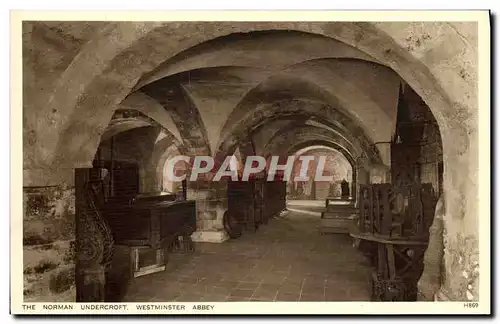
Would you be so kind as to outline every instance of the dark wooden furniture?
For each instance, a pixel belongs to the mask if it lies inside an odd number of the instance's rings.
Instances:
[[[131,198],[117,197],[110,197],[102,210],[114,236],[115,243],[121,255],[116,255],[113,261],[114,266],[118,263],[128,263],[128,268],[124,269],[120,266],[118,272],[129,272],[130,277],[137,277],[165,270],[168,259],[168,253],[181,251],[186,252],[195,250],[190,236],[196,229],[196,208],[195,201],[177,200],[175,195],[141,194]]]
[[[146,275],[165,270],[168,262],[169,253],[176,252],[189,252],[194,251],[194,245],[189,236],[196,230],[196,214],[195,201],[175,200],[175,196],[171,195],[145,196],[141,195],[127,202],[112,198],[103,208],[103,212],[115,239],[115,252],[109,269],[107,273],[107,283],[108,301],[119,301],[124,292],[126,283],[132,278]]]
[[[229,181],[227,189],[228,195],[228,210],[224,216],[224,226],[230,237],[235,238],[241,236],[244,230],[248,231],[255,232],[261,224],[267,224],[270,219],[286,209],[286,182],[281,180],[267,181],[264,176],[260,175],[249,179],[248,181]]]
[[[251,179],[248,181],[228,181],[227,187],[228,199],[228,212],[230,213],[231,217],[237,220],[244,230],[255,232],[260,224],[261,220],[261,217],[260,213],[256,213],[255,198],[255,181]]]
[[[429,229],[432,223],[438,196],[435,191],[442,192],[442,170],[439,166],[442,161],[441,140],[437,123],[431,111],[416,93],[407,86],[400,86],[395,134],[391,143],[391,184],[360,185],[359,216],[355,225],[351,230],[351,235],[358,240],[361,248],[372,261],[374,267],[373,278],[373,287],[374,299],[386,301],[397,300],[417,300],[417,282],[423,271],[423,257],[429,241]]]
[[[103,208],[103,212],[108,223],[112,230],[116,244],[120,244],[140,246],[149,246],[152,248],[168,248],[178,236],[190,236],[196,230],[196,216],[195,201],[176,201],[174,195],[160,195],[144,197],[140,196],[128,200],[116,199],[110,198]]]
[[[276,179],[278,180],[270,181],[264,180],[262,193],[263,195],[263,202],[262,206],[263,214],[263,219],[269,220],[277,215],[282,211],[286,210],[286,182],[280,179]]]
[[[165,270],[169,252],[187,252],[195,250],[190,236],[196,229],[196,210],[195,201],[181,200],[175,195],[166,195],[157,193],[139,194],[138,181],[135,181],[137,172],[133,171],[129,174],[123,171],[115,172],[100,168],[76,170],[77,218],[82,220],[77,230],[77,252],[82,260],[105,253],[107,258],[100,257],[98,263],[105,267],[106,301],[119,301],[130,278]],[[102,301],[102,293],[97,297],[88,296],[84,288],[80,287],[83,292],[78,301]],[[83,272],[92,272],[96,265],[85,262],[78,262]],[[123,179],[130,175],[132,179]],[[113,253],[105,252],[112,249]],[[92,252],[87,252],[90,248]]]
[[[119,300],[121,295],[120,291],[124,287],[118,287],[131,278],[142,276],[165,270],[169,253],[174,252],[187,252],[195,250],[190,235],[196,230],[196,210],[194,201],[175,201],[172,197],[158,196],[150,196],[148,197],[139,197],[130,202],[130,205],[116,205],[112,203],[107,205],[104,212],[114,235],[116,244],[115,253],[108,275],[108,280],[110,299]]]
[[[75,272],[76,294],[76,302],[102,302],[106,300],[105,296],[106,294],[105,290],[106,282],[105,277],[106,271],[109,266],[114,253],[114,244],[112,232],[100,210],[100,206],[104,203],[104,188],[101,178],[101,170],[95,169],[80,168],[75,170],[75,212],[76,228],[75,249],[76,263]]]
[[[361,241],[360,246],[371,261],[374,269],[372,274],[373,284],[373,299],[379,301],[411,301],[417,299],[417,282],[423,272],[423,256],[428,244],[429,228],[432,222],[435,207],[437,200],[430,184],[414,184],[396,187],[391,184],[382,184],[360,185],[360,209],[359,216],[350,230],[350,235]]]

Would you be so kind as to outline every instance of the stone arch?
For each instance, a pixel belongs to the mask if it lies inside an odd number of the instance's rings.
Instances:
[[[318,140],[316,141],[306,141],[298,144],[289,149],[287,155],[292,155],[299,156],[311,151],[318,150],[325,150],[334,152],[342,157],[349,164],[351,171],[351,185],[350,192],[351,190],[351,195],[355,200],[357,196],[356,192],[357,184],[357,171],[355,160],[349,152],[343,147],[334,142]]]
[[[350,164],[354,173],[356,168],[356,159],[362,156],[368,156],[370,161],[373,163],[380,161],[380,157],[375,151],[356,147],[344,138],[335,133],[325,129],[316,127],[303,125],[295,127],[292,124],[277,132],[265,147],[262,153],[267,160],[272,156],[276,155],[284,159],[300,150],[313,146],[324,146],[336,151],[343,155]]]
[[[120,108],[115,111],[113,118],[100,139],[100,142],[107,140],[120,133],[143,127],[155,127],[158,131],[158,135],[154,143],[153,150],[145,155],[142,160],[140,170],[142,191],[156,191],[158,188],[157,182],[152,171],[157,164],[162,151],[166,150],[169,145],[173,145],[184,152],[184,147],[178,135],[170,131],[171,129],[176,133],[176,127],[170,123],[166,117],[154,107],[155,101],[147,96],[136,95],[138,96],[129,96],[125,101],[120,104]],[[158,123],[157,119],[161,120]]]
[[[331,37],[356,48],[395,70],[428,103],[441,127],[450,123],[449,118],[445,118],[443,111],[453,112],[453,103],[432,74],[427,66],[419,61],[400,44],[396,31],[382,23],[340,22],[323,22],[315,24],[305,24],[293,22],[267,23],[230,23],[222,22],[204,23],[187,22],[183,23],[111,23],[105,27],[98,37],[84,47],[68,69],[63,74],[47,105],[48,112],[63,106],[69,111],[57,111],[59,115],[65,116],[55,128],[50,141],[42,145],[45,150],[54,151],[53,158],[44,162],[51,164],[61,158],[60,151],[85,151],[85,142],[91,143],[97,140],[72,142],[73,149],[66,140],[72,137],[77,127],[72,123],[85,117],[86,125],[92,134],[102,133],[102,126],[110,117],[107,107],[111,107],[124,98],[143,74],[152,70],[168,57],[174,56],[188,48],[212,39],[233,33],[238,33],[262,30],[293,30]],[[181,38],[176,36],[207,27],[214,32],[194,33],[197,37]],[[104,98],[101,98],[102,89],[117,87]],[[150,47],[143,44],[154,41],[157,47],[153,53]],[[100,53],[101,49],[107,55],[100,55],[98,63],[95,53]],[[448,34],[452,37],[456,30],[449,27]],[[117,67],[123,68],[118,72],[122,77],[116,78]],[[102,108],[100,113],[95,113],[96,106]],[[137,64],[129,64],[132,56]],[[173,37],[164,37],[165,32],[169,33]],[[76,154],[76,158],[85,158],[80,154]],[[125,62],[125,56],[128,67],[120,62]],[[432,93],[423,90],[434,89]],[[109,42],[110,37],[114,38],[114,42]],[[112,73],[114,78],[108,78]],[[93,90],[96,95],[92,96]]]
[[[148,121],[143,120],[134,118],[127,118],[125,119],[115,120],[107,127],[105,131],[102,135],[100,141],[106,140],[120,133],[137,128],[153,126],[153,124]]]
[[[233,146],[227,150],[218,150],[213,157],[215,161],[215,168],[218,168],[224,161],[228,156],[234,155],[237,150],[239,154],[239,160],[243,164],[239,166],[242,168],[246,162],[247,157],[256,155],[257,153],[255,149],[255,145],[250,137],[244,137],[235,142]]]
[[[242,161],[245,161],[248,156],[256,155],[256,151],[255,146],[251,138],[246,138],[246,139],[239,143],[239,150],[241,155]]]
[[[290,153],[290,148],[302,143],[317,140],[322,140],[329,143],[335,143],[336,147],[347,153],[351,156],[354,156],[354,159],[362,154],[360,150],[355,150],[350,143],[335,135],[325,130],[312,128],[313,127],[298,127],[295,131],[289,132],[284,132],[281,134],[276,136],[266,147],[264,151],[264,155],[285,155]]]
[[[235,33],[213,39],[187,49],[161,64],[154,70],[143,76],[136,86],[136,89],[162,78],[168,77],[175,74],[193,70],[208,68],[227,66],[253,67],[264,70],[271,70],[278,71],[299,63],[317,59],[330,58],[355,58],[371,62],[378,63],[374,58],[359,50],[335,39],[316,34],[306,33],[299,31],[269,30],[267,31],[257,31],[250,33]],[[283,51],[287,52],[287,57],[277,57],[274,53]],[[307,51],[302,50],[307,45]],[[238,51],[238,55],[231,54]]]
[[[334,142],[346,148],[348,152],[356,157],[361,155],[363,151],[370,151],[374,144],[363,142],[363,143],[357,138],[351,135],[346,129],[334,122],[327,122],[309,123],[309,121],[314,121],[314,119],[304,121],[304,118],[300,118],[293,122],[292,122],[275,132],[264,147],[264,152],[267,153],[265,149],[273,151],[275,146],[274,142],[283,142],[282,140],[288,137],[292,137],[300,141],[304,141],[304,137],[295,138],[299,135],[302,135],[306,137],[319,137],[328,139],[328,141]],[[287,143],[294,142],[288,139]],[[286,147],[281,146],[281,150]]]
[[[163,173],[164,165],[169,157],[173,154],[177,154],[186,155],[186,149],[183,144],[178,141],[173,135],[167,133],[167,135],[156,142],[148,164],[146,178],[145,182],[147,187],[149,191],[160,191],[162,185]]]
[[[199,111],[189,94],[181,85],[175,83],[174,80],[162,79],[142,88],[141,91],[157,101],[169,113],[173,120],[187,149],[194,154],[210,155],[211,150],[209,144],[207,132]]]
[[[333,128],[342,129],[344,134],[351,134],[351,136],[357,138],[362,145],[368,147],[373,143],[368,136],[364,133],[362,129],[344,115],[321,102],[306,100],[284,100],[260,105],[258,109],[253,110],[247,114],[238,124],[232,127],[233,132],[224,133],[221,137],[221,141],[218,147],[218,151],[230,151],[234,150],[234,145],[242,139],[248,136],[253,130],[269,121],[281,118],[309,119],[312,118],[320,121],[324,124]],[[327,121],[334,121],[330,123]]]
[[[223,128],[221,137],[253,109],[263,102],[269,102],[281,100],[300,99],[314,100],[322,102],[336,110],[348,120],[355,124],[375,142],[389,141],[396,123],[397,102],[400,79],[391,69],[375,63],[354,59],[319,59],[299,63],[265,78],[257,85],[246,93],[230,114]]]
[[[158,180],[157,191],[169,191],[168,188],[165,188],[165,165],[169,158],[180,153],[179,152],[178,148],[174,145],[170,145],[167,149],[161,156],[156,166],[156,179]],[[170,192],[173,193],[172,189]],[[172,185],[173,187],[173,182]]]
[[[155,121],[159,124],[165,129],[172,133],[178,141],[182,143],[182,138],[178,129],[172,118],[162,105],[161,105],[154,99],[150,97],[146,94],[140,91],[136,91],[127,96],[118,106],[118,110],[123,109],[131,109],[136,110],[142,113]]]
[[[356,167],[356,158],[347,150],[336,142],[322,140],[321,138],[317,140],[307,140],[297,144],[288,149],[287,155],[295,154],[304,150],[307,150],[312,147],[324,147],[338,152],[343,155],[348,162],[349,162],[352,167],[353,173],[355,173]]]
[[[310,140],[299,143],[288,149],[287,152],[288,155],[295,154],[300,151],[308,148],[317,146],[320,147],[327,147],[338,152],[344,156],[348,162],[352,165],[354,170],[356,165],[355,158],[343,147],[334,142],[327,141],[319,139],[320,140]]]

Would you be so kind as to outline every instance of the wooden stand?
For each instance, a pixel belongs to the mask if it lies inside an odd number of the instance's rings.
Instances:
[[[433,213],[433,207],[436,201],[432,195],[428,185],[413,184],[402,188],[397,188],[389,184],[361,185],[360,214],[350,228],[350,235],[361,242],[360,246],[371,261],[374,269],[372,275],[373,299],[377,301],[413,301],[417,299],[417,282],[423,271],[423,258],[428,242],[428,232]]]

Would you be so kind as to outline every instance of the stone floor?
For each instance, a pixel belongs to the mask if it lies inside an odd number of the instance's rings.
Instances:
[[[319,235],[319,217],[297,212],[290,212],[283,217],[272,219],[268,225],[262,225],[256,233],[246,232],[241,238],[220,243],[197,243],[195,252],[191,254],[175,254],[171,256],[166,271],[134,279],[128,289],[124,302],[151,302],[174,301],[188,302],[201,301],[209,302],[224,301],[369,301],[371,290],[369,280],[369,265],[361,254],[353,248],[351,238],[346,235]]]

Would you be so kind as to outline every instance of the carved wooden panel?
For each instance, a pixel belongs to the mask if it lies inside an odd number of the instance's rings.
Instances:
[[[425,184],[414,183],[407,185],[403,185],[397,186],[389,184],[364,184],[360,185],[360,196],[359,207],[360,211],[359,226],[359,231],[368,233],[392,236],[425,237],[432,222],[434,210],[437,200],[437,198],[431,184]]]
[[[360,217],[358,221],[360,236],[366,242],[364,250],[372,261],[373,268],[373,299],[381,301],[416,300],[417,292],[417,282],[423,272],[423,257],[427,246],[429,229],[432,222],[437,199],[431,184],[412,183],[408,185],[375,184],[365,185],[360,185]]]
[[[111,260],[113,251],[113,237],[110,229],[102,214],[101,210],[104,199],[103,185],[100,179],[101,169],[75,169],[75,201],[76,223],[76,253],[77,257],[76,268],[76,276],[77,302],[93,302],[104,301],[105,273],[105,269]]]
[[[392,183],[396,185],[406,185],[410,184],[414,182],[420,156],[421,146],[408,146],[404,144],[392,144],[391,151],[391,171]]]

